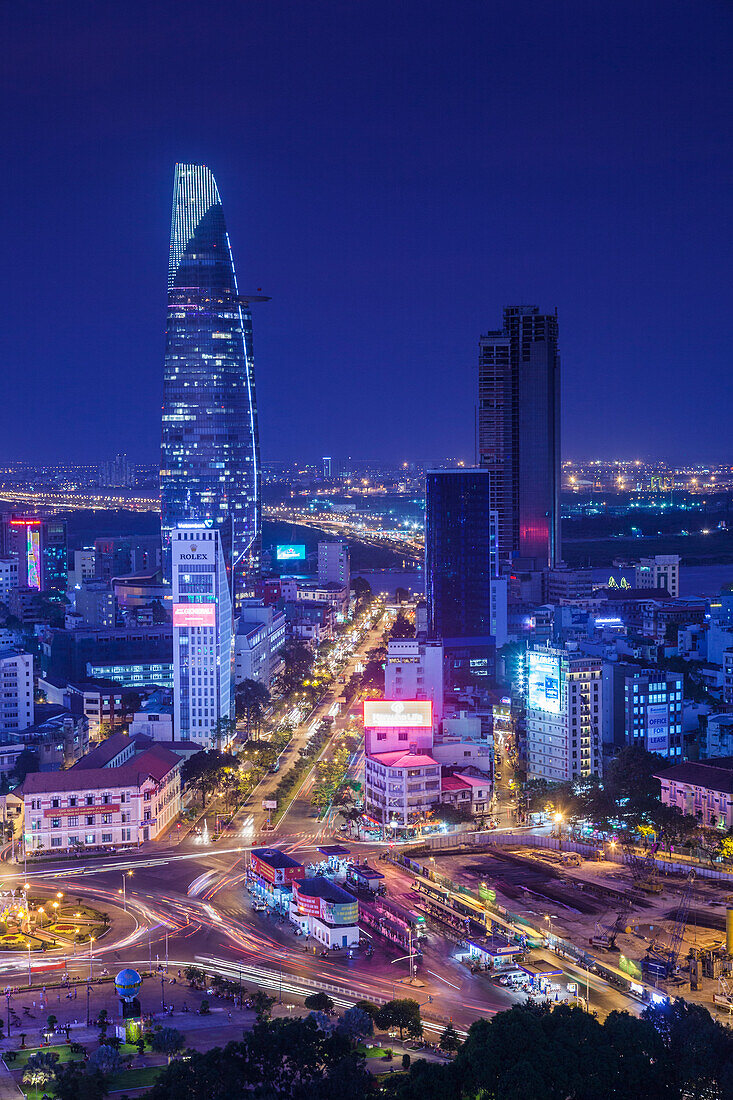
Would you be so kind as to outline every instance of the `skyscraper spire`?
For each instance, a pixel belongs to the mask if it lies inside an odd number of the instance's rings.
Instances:
[[[212,172],[203,165],[177,164],[175,171],[169,266],[161,467],[162,533],[166,571],[170,577],[170,539],[173,528],[185,522],[206,522],[220,531],[236,603],[250,590],[259,568],[261,543],[260,457],[252,350],[252,321],[248,300],[239,295],[233,259],[219,192]]]

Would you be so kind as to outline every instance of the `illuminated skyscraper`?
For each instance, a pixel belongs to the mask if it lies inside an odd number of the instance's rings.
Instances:
[[[536,569],[554,567],[560,560],[560,362],[558,352],[558,326],[556,314],[541,314],[536,306],[505,308],[503,328],[479,338],[478,448],[480,465],[489,471],[491,508],[498,513],[498,548],[501,561],[513,558],[530,559]]]
[[[175,172],[168,286],[168,313],[165,362],[161,471],[162,536],[166,574],[171,577],[170,532],[181,523],[210,521],[219,533],[236,603],[251,590],[260,565],[261,535],[260,462],[252,348],[251,298],[240,295],[221,202],[213,174],[203,165],[176,164]]]

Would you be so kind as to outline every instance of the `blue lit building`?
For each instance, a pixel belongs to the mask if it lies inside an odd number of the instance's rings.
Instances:
[[[161,461],[162,535],[166,576],[171,577],[170,532],[181,523],[210,521],[221,534],[222,547],[236,602],[253,591],[253,582],[259,571],[261,543],[260,457],[252,350],[251,298],[239,293],[221,201],[213,174],[204,165],[176,164],[170,248]]]

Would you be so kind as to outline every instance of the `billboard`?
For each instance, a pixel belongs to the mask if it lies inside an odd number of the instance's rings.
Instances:
[[[421,728],[432,727],[432,702],[423,700],[365,700],[363,718],[365,727],[410,727]]]
[[[41,590],[40,532],[38,527],[33,527],[29,526],[27,529],[27,587],[31,589]]]
[[[668,704],[647,704],[647,722],[646,745],[648,751],[664,754],[668,753],[669,743],[668,735],[669,729],[669,723]]]
[[[276,557],[278,561],[304,561],[306,558],[306,548],[304,544],[283,544],[276,546]]]
[[[528,673],[527,706],[531,709],[535,709],[559,715],[561,707],[560,659],[547,654],[530,650],[528,654]]]
[[[193,603],[191,604],[173,604],[173,627],[216,627],[216,605],[212,603]]]

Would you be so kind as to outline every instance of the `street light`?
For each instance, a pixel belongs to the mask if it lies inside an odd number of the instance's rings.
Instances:
[[[94,938],[90,935],[90,949],[89,947],[90,954],[89,958],[90,964],[90,971],[89,978],[91,982],[93,975],[93,948]]]

